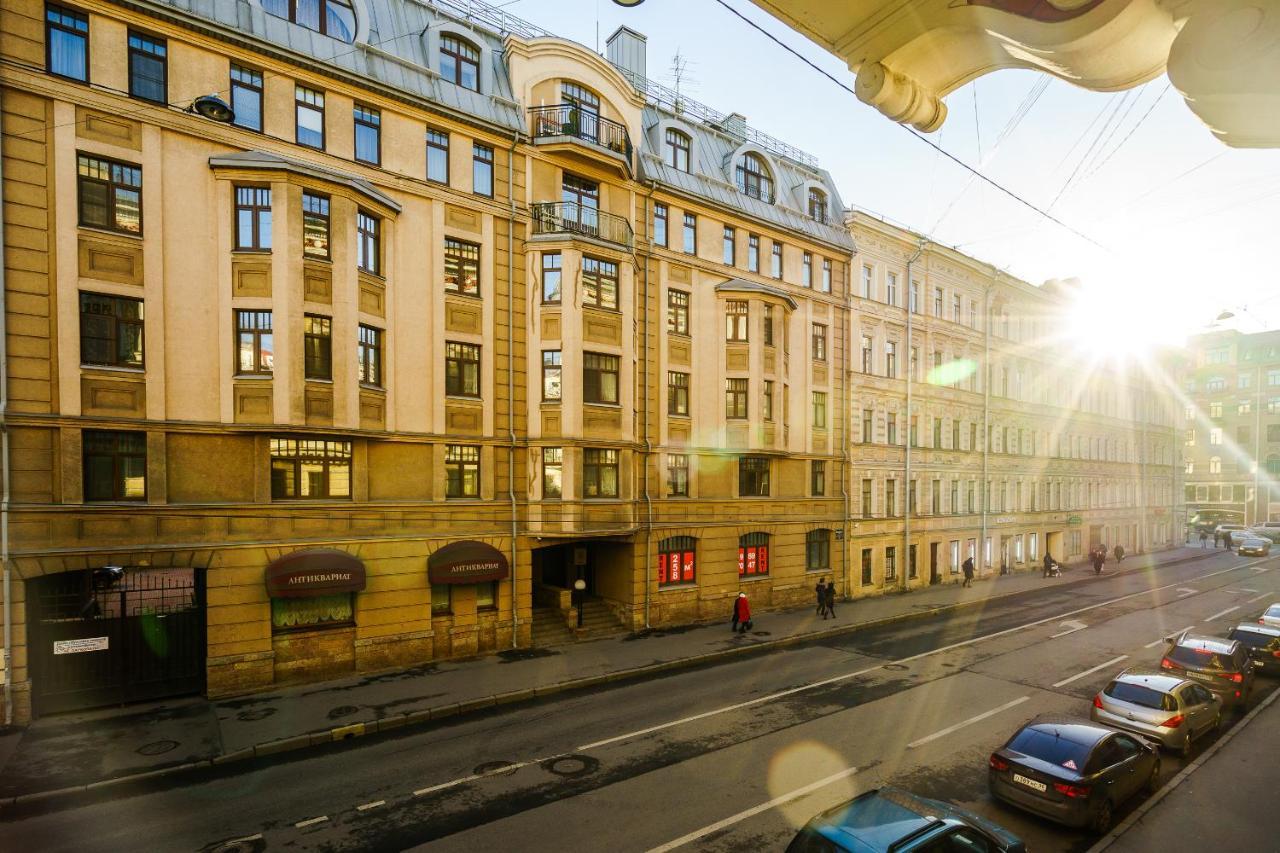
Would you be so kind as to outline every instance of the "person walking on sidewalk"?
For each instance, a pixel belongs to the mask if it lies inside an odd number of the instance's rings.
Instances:
[[[835,616],[834,608],[836,593],[834,581],[825,586],[823,594],[823,603],[822,612],[824,620],[829,616],[834,620]]]
[[[974,562],[972,557],[967,557],[962,564],[962,569],[964,577],[963,587],[971,587],[974,574]]]
[[[731,630],[740,633],[744,633],[752,626],[749,602],[745,593],[740,592],[734,601],[732,623]]]
[[[1093,565],[1095,570],[1095,574],[1101,574],[1106,557],[1106,553],[1105,548],[1101,547],[1095,550],[1093,557]]]
[[[1199,534],[1199,539],[1203,550],[1207,548],[1207,542],[1208,536],[1206,531],[1201,530]]]
[[[1118,544],[1114,548],[1114,555],[1116,559],[1117,563],[1122,562],[1124,558],[1126,552],[1123,546]]]
[[[825,619],[825,612],[826,592],[827,586],[825,578],[819,580],[815,588],[816,598],[816,615],[823,615]]]

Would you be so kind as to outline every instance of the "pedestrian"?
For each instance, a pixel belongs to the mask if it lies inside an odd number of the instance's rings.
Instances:
[[[1105,549],[1101,548],[1096,549],[1093,556],[1093,563],[1095,571],[1095,574],[1101,574],[1105,562],[1106,554]]]
[[[826,598],[826,592],[827,586],[825,578],[819,580],[815,588],[816,598],[816,615],[824,615]]]
[[[823,618],[826,619],[829,615],[833,620],[835,617],[834,607],[836,596],[836,588],[834,582],[827,584],[824,590],[823,609]]]
[[[1199,534],[1200,544],[1201,542],[1202,549],[1207,549],[1207,544],[1208,536],[1206,531],[1201,530]]]
[[[963,587],[971,587],[974,574],[974,563],[972,557],[967,557],[962,564],[962,569],[964,577]]]
[[[1124,558],[1125,554],[1125,550],[1122,545],[1117,544],[1114,548],[1114,555],[1116,559],[1117,563],[1122,562]]]
[[[1219,549],[1220,545],[1221,534],[1215,529],[1213,536],[1214,536],[1214,545],[1215,549]]]
[[[734,602],[732,624],[731,630],[740,633],[745,633],[752,625],[750,607],[745,593],[740,592]]]
[[[1046,552],[1043,563],[1044,569],[1043,577],[1047,578],[1056,576],[1056,563],[1048,552]]]

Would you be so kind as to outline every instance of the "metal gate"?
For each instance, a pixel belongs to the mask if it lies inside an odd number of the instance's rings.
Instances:
[[[29,663],[31,667],[34,713],[43,714],[203,692],[205,681],[205,609],[203,573],[193,568],[152,569],[108,567],[46,576],[28,582]]]

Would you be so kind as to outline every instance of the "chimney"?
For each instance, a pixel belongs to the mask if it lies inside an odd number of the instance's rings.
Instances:
[[[638,80],[647,79],[646,60],[647,37],[642,34],[620,25],[607,40],[606,59],[634,83]]]
[[[745,138],[747,131],[747,120],[744,115],[735,112],[728,115],[721,123],[721,129],[725,132],[736,137]]]

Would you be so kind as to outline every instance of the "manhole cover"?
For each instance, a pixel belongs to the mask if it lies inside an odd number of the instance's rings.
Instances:
[[[242,711],[236,715],[237,720],[248,722],[262,720],[275,714],[277,709],[271,707]]]
[[[357,713],[360,709],[356,706],[351,706],[340,706],[330,710],[327,715],[330,720],[336,720]]]
[[[136,753],[145,756],[154,756],[163,754],[176,749],[179,745],[178,741],[168,740],[158,740],[144,745],[136,750]]]
[[[580,776],[595,771],[599,765],[599,761],[589,756],[581,755],[569,755],[547,760],[543,764],[544,769],[556,775],[568,778]]]
[[[473,769],[473,775],[480,776],[507,776],[515,773],[517,769],[514,762],[508,761],[492,761],[483,763]]]

